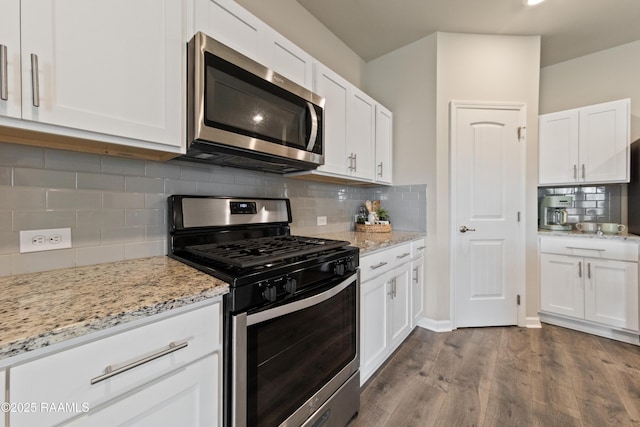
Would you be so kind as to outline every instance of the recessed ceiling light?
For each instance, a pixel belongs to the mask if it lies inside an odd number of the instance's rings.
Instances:
[[[545,0],[523,0],[523,4],[526,6],[531,6],[536,5],[543,2]]]

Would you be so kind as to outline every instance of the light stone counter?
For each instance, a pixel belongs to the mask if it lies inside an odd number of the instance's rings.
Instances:
[[[153,257],[119,262],[5,277],[0,277],[0,360],[91,333],[222,295],[228,292],[228,284],[168,257]]]
[[[321,234],[316,236],[330,239],[350,241],[351,245],[360,248],[360,257],[374,252],[383,249],[421,238],[425,237],[427,233],[421,232],[399,231],[393,231],[390,233],[367,233],[361,232],[350,231],[346,232],[340,232]]]
[[[574,238],[572,237],[595,239],[607,239],[612,240],[627,241],[631,242],[640,243],[640,236],[632,234],[629,234],[625,232],[613,235],[609,234],[605,234],[599,235],[596,233],[584,233],[576,230],[568,231],[556,231],[552,230],[538,229],[538,235],[541,236],[569,237]]]

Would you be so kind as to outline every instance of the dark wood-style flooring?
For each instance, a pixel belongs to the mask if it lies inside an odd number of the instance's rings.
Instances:
[[[598,426],[640,426],[640,347],[545,324],[541,330],[512,327],[472,328],[439,334],[418,327],[379,371],[365,385],[362,391],[360,413],[348,427],[469,426]]]

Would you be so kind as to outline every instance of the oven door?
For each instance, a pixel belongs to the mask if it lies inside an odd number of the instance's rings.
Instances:
[[[301,425],[338,391],[359,370],[359,282],[357,273],[346,279],[340,277],[335,284],[324,286],[315,295],[253,314],[245,313],[233,316],[232,323],[233,342],[235,346],[233,357],[233,412],[232,417],[234,426],[254,426]],[[359,403],[359,383],[354,389],[357,396],[346,399],[341,396],[340,400],[356,401],[346,421],[357,412]],[[331,416],[325,405],[322,410],[325,418]]]

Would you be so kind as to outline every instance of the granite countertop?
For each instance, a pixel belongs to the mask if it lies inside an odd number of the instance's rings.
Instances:
[[[320,234],[316,236],[331,239],[349,241],[351,245],[359,248],[361,256],[383,249],[427,236],[425,232],[401,231],[393,231],[389,233],[371,233],[350,231],[339,232]]]
[[[624,232],[617,234],[607,234],[587,233],[581,232],[577,230],[565,231],[538,229],[538,236],[545,236],[570,237],[597,239],[603,239],[625,241],[640,243],[640,236]]]
[[[173,259],[163,256],[12,276],[0,278],[0,360],[94,332],[218,296],[228,292],[228,284]]]

